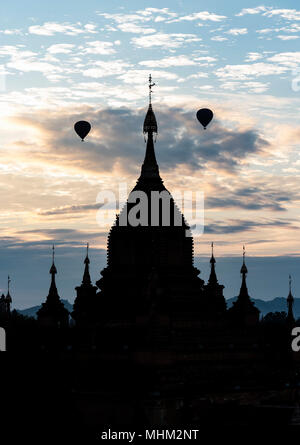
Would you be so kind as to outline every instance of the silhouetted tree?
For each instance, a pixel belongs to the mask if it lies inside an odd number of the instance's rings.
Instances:
[[[268,324],[285,324],[287,319],[287,315],[285,311],[280,311],[282,312],[275,311],[277,312],[270,312],[266,314],[263,318],[262,322]]]

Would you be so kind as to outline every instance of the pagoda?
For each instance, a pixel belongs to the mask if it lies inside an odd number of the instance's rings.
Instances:
[[[224,286],[218,283],[218,281],[215,268],[216,260],[214,256],[214,245],[212,241],[211,248],[211,255],[210,264],[211,268],[209,277],[208,282],[205,286],[205,296],[207,312],[208,317],[213,318],[221,318],[225,316],[226,310],[226,302],[223,293]]]
[[[69,312],[65,307],[59,296],[56,285],[55,278],[57,271],[54,261],[54,255],[55,251],[53,245],[52,250],[52,265],[49,272],[51,275],[51,282],[48,295],[45,301],[37,312],[37,316],[39,324],[48,327],[67,327],[69,319]]]
[[[84,260],[84,270],[83,277],[81,285],[76,287],[76,291],[77,295],[75,299],[73,308],[72,317],[75,321],[77,325],[86,325],[92,321],[94,317],[94,310],[97,287],[93,285],[91,280],[89,268],[90,263],[89,254],[89,244],[87,244],[86,256]]]
[[[240,272],[242,276],[242,281],[240,291],[236,301],[234,302],[232,306],[228,311],[229,316],[232,321],[236,324],[249,326],[256,325],[259,321],[259,316],[260,312],[258,308],[254,304],[254,303],[250,298],[248,292],[246,281],[248,270],[245,263],[245,246],[243,246],[243,263]]]
[[[154,145],[158,131],[157,121],[152,107],[151,98],[153,83],[150,75],[149,80],[149,104],[143,126],[143,131],[146,138],[146,151],[139,178],[109,233],[107,247],[107,265],[101,273],[101,279],[96,283],[100,290],[98,297],[98,312],[100,317],[133,322],[147,322],[156,318],[168,324],[189,314],[189,318],[199,318],[199,314],[203,312],[203,297],[204,281],[198,277],[200,271],[193,265],[193,240],[190,228],[177,206],[171,194],[166,188],[160,175]]]

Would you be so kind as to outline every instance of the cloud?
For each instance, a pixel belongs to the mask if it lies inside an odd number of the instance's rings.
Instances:
[[[98,61],[94,63],[95,67],[96,68],[90,68],[86,70],[83,71],[83,76],[95,78],[100,78],[108,76],[118,75],[126,71],[127,68],[130,67],[130,64],[125,62],[121,60],[113,60],[111,61]]]
[[[136,13],[128,14],[124,14],[120,13],[116,14],[106,13],[98,13],[99,16],[102,16],[107,19],[112,19],[115,23],[120,24],[132,23],[139,22],[147,22],[151,20],[151,13],[147,14],[142,13],[137,11]]]
[[[54,44],[47,48],[47,51],[51,54],[57,54],[61,53],[64,54],[68,54],[72,52],[72,49],[76,46],[73,44]]]
[[[4,30],[0,30],[0,34],[1,33],[5,35],[21,35],[23,34],[21,29],[6,29]]]
[[[297,67],[300,63],[300,53],[299,51],[297,52],[285,52],[276,54],[268,58],[267,60],[274,63],[275,65],[278,64],[283,65],[280,68],[286,67],[291,68]]]
[[[255,77],[267,76],[272,75],[278,75],[286,72],[287,68],[283,66],[279,66],[275,64],[259,62],[259,63],[250,64],[232,65],[227,65],[224,67],[217,69],[215,73],[217,77],[224,79],[231,78],[233,79],[244,80]],[[273,61],[275,60],[269,57],[268,61]]]
[[[244,35],[248,33],[248,32],[247,28],[233,28],[231,29],[227,31],[226,30],[226,34],[234,35],[235,36],[240,35]]]
[[[107,171],[111,172],[123,165],[126,170],[138,172],[141,146],[141,137],[136,131],[141,127],[144,115],[144,111],[138,114],[134,111],[125,108],[118,110],[112,110],[108,109],[99,111],[85,110],[85,119],[92,123],[92,131],[89,140],[88,150],[69,130],[76,121],[80,119],[81,115],[64,110],[64,121],[54,113],[45,112],[26,117],[26,124],[33,126],[43,134],[44,152],[34,152],[34,157],[36,161],[58,164],[65,168],[70,167],[94,171]],[[164,130],[159,140],[159,145],[164,148],[159,155],[161,167],[168,170],[182,164],[193,170],[199,170],[208,162],[224,171],[228,171],[231,175],[235,174],[249,155],[258,154],[268,148],[268,142],[262,138],[260,134],[254,130],[232,130],[223,128],[215,121],[214,126],[214,132],[199,132],[199,128],[193,113],[182,112],[183,110],[169,108],[160,110],[159,115],[159,124]],[[20,120],[25,123],[24,115]],[[125,140],[123,134],[127,135]]]
[[[145,66],[159,68],[165,68],[175,66],[193,66],[202,65],[200,66],[208,65],[216,61],[217,59],[213,57],[209,56],[193,57],[192,59],[184,55],[180,55],[176,56],[172,56],[160,59],[154,60],[147,60],[139,62],[140,65]]]
[[[299,38],[299,36],[292,36],[282,35],[278,35],[277,38],[278,38],[285,41],[290,40],[294,40]]]
[[[246,59],[244,60],[247,62],[252,62],[263,58],[264,56],[261,54],[257,52],[249,52],[247,55]]]
[[[278,17],[283,18],[289,20],[296,20],[296,21],[300,20],[300,11],[299,11],[295,9],[282,9],[263,6],[257,6],[259,7],[251,8],[245,8],[239,13],[235,15],[240,16],[241,16],[249,14],[253,15],[254,14],[260,14],[260,13],[264,16],[269,17],[280,16]]]
[[[262,93],[268,90],[270,84],[268,83],[264,83],[255,81],[245,82],[229,81],[221,84],[220,87],[226,90],[232,91],[236,91],[241,89],[245,89],[249,92],[256,93]]]
[[[235,15],[237,16],[241,16],[249,14],[251,15],[258,14],[262,12],[264,12],[268,9],[264,6],[257,6],[259,7],[251,8],[245,8],[239,13]]]
[[[87,42],[86,46],[82,51],[83,54],[91,54],[108,55],[113,54],[117,51],[114,49],[114,45],[118,45],[117,41],[115,42],[99,41],[95,41]]]
[[[98,203],[95,204],[88,204],[72,205],[68,205],[54,208],[46,210],[39,211],[38,214],[44,216],[62,215],[67,214],[80,213],[92,210],[99,209],[102,205]]]
[[[66,22],[62,23],[52,22],[46,22],[42,25],[33,25],[28,28],[29,33],[38,35],[47,36],[52,36],[58,33],[62,33],[62,34],[74,36],[81,34],[90,33],[97,33],[96,29],[96,25],[90,24],[83,25],[79,22],[75,24],[66,23]]]
[[[296,21],[300,20],[300,11],[299,11],[295,9],[270,9],[272,10],[268,10],[263,14],[266,16],[271,17],[278,16],[285,19],[290,20],[296,20]]]
[[[175,66],[189,66],[198,65],[195,61],[184,55],[179,55],[177,56],[172,56],[160,59],[154,60],[147,60],[139,62],[139,65],[150,67],[161,68],[163,68]]]
[[[205,226],[205,233],[210,234],[232,234],[242,232],[251,231],[259,229],[263,227],[291,227],[291,223],[289,221],[279,220],[266,220],[259,222],[255,222],[251,220],[232,220],[227,221],[226,223],[222,222],[216,222]]]
[[[3,56],[9,57],[9,61],[6,63],[6,67],[12,69],[22,72],[39,72],[43,74],[48,80],[53,81],[59,79],[62,73],[66,74],[67,73],[73,71],[70,67],[66,67],[62,68],[61,65],[56,63],[57,59],[50,57],[51,53],[47,53],[46,57],[42,57],[37,53],[26,50],[23,45],[11,46],[13,45],[6,45],[0,47],[0,57]],[[55,62],[54,64],[48,62]]]
[[[208,197],[206,200],[206,207],[214,209],[219,208],[223,209],[228,208],[237,208],[249,210],[268,210],[281,212],[287,210],[285,204],[290,202],[296,198],[296,196],[280,190],[275,190],[263,184],[259,186],[237,187],[234,189],[234,193],[229,189],[225,188],[223,192],[223,196],[213,197]],[[222,195],[221,190],[218,195]]]
[[[134,84],[132,83],[143,85],[145,84],[145,80],[149,74],[149,70],[144,70],[140,69],[142,70],[129,70],[119,76],[118,78],[123,80],[125,83],[130,84]],[[157,79],[178,80],[178,78],[177,74],[168,72],[167,71],[157,70],[152,70],[151,73],[153,77],[153,78]]]
[[[220,36],[215,36],[211,38],[212,41],[216,41],[220,42],[228,40],[228,38]]]
[[[141,34],[150,34],[156,32],[156,29],[153,28],[143,27],[133,23],[122,23],[118,25],[118,27],[121,31],[130,33]]]
[[[182,21],[190,21],[199,20],[208,21],[219,22],[226,19],[227,17],[206,11],[202,11],[200,12],[192,13],[192,14],[184,16],[182,16],[176,19],[170,21],[170,23]]]
[[[142,48],[152,48],[156,46],[161,46],[165,48],[178,48],[188,43],[201,41],[202,39],[193,34],[174,33],[168,34],[160,32],[158,33],[149,35],[141,37],[136,37],[131,39],[132,43],[136,46]]]

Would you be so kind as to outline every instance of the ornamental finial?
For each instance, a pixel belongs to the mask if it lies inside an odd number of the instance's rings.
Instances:
[[[152,101],[152,96],[153,90],[152,92],[152,87],[155,86],[155,83],[152,82],[152,77],[150,73],[149,76],[149,105],[151,105]]]

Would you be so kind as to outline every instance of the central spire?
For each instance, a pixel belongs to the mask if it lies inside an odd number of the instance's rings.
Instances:
[[[154,147],[153,133],[157,134],[158,128],[156,118],[152,108],[152,87],[156,84],[152,82],[151,73],[149,76],[149,104],[143,126],[143,133],[147,135],[147,143],[145,156],[144,161],[142,166],[141,175],[140,179],[151,178],[160,178],[158,165],[156,159]]]

